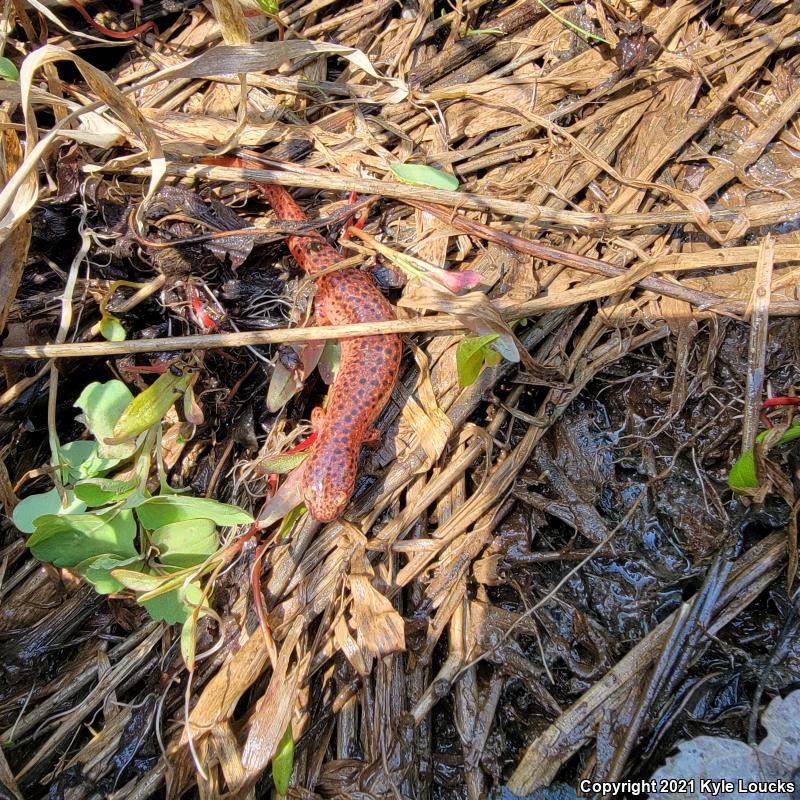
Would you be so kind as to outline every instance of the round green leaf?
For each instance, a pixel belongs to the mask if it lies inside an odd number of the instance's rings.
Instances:
[[[14,509],[12,515],[12,519],[17,529],[24,533],[32,534],[36,529],[36,521],[40,518],[47,515],[63,515],[83,512],[87,505],[76,497],[74,492],[68,489],[65,493],[68,503],[67,507],[62,507],[61,498],[56,488],[46,492],[29,496],[20,501]]]
[[[126,332],[119,319],[112,317],[104,317],[100,323],[99,329],[101,334],[107,341],[117,342],[126,340]]]
[[[111,554],[126,559],[137,555],[134,543],[136,532],[136,524],[131,511],[116,511],[112,514],[93,514],[47,515],[36,520],[36,531],[29,538],[28,545],[34,556],[41,561],[50,562],[59,567],[72,567],[94,556]]]
[[[142,604],[154,620],[162,620],[169,624],[184,623],[190,618],[193,612],[193,607],[201,603],[203,595],[200,585],[196,581],[187,585],[184,591],[183,586],[147,601]]]
[[[103,459],[99,457],[97,441],[91,440],[77,440],[60,446],[59,450],[62,461],[68,468],[70,481],[74,483],[82,479],[94,477],[104,474],[120,463],[120,459]]]
[[[215,522],[209,519],[196,519],[165,525],[151,533],[148,538],[151,544],[159,550],[158,560],[162,564],[182,568],[188,568],[202,563],[217,550],[219,545]]]
[[[64,463],[73,471],[79,472],[83,464],[93,458],[97,458],[97,445],[96,441],[87,439],[69,442],[59,446],[59,451],[62,463]]]
[[[88,428],[98,442],[98,454],[103,458],[113,458],[124,459],[133,454],[136,445],[129,443],[110,445],[105,442],[105,438],[111,438],[114,428],[126,408],[133,400],[133,395],[125,384],[118,380],[112,380],[105,383],[93,382],[84,389],[75,404],[82,410]]]
[[[90,507],[95,507],[123,500],[133,493],[139,483],[138,477],[134,476],[133,478],[125,481],[103,478],[91,478],[77,482],[74,487],[76,496]]]
[[[97,592],[103,594],[110,594],[123,590],[123,585],[112,576],[111,570],[123,567],[127,567],[132,570],[141,569],[145,562],[138,556],[129,559],[121,560],[112,554],[103,554],[85,560],[75,565],[72,569],[93,585]]]
[[[17,67],[12,61],[5,57],[0,56],[0,79],[11,81],[19,81],[19,73]]]
[[[433,167],[421,164],[409,164],[399,163],[390,165],[390,170],[402,181],[411,185],[424,186],[445,190],[454,191],[459,187],[459,180],[448,173]]]
[[[141,523],[149,530],[155,530],[164,526],[188,520],[208,519],[220,526],[228,526],[253,522],[253,517],[242,509],[210,499],[184,496],[169,495],[151,498],[137,507],[136,512]]]

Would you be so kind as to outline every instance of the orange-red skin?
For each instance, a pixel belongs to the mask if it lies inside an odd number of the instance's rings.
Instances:
[[[304,501],[312,517],[321,522],[328,522],[340,517],[355,490],[358,459],[362,445],[374,438],[373,424],[390,397],[399,369],[402,347],[401,336],[390,334],[342,339],[340,343],[340,364],[336,379],[330,390],[326,410],[315,409],[312,418],[317,434],[317,440],[306,462],[301,485]],[[369,276],[358,269],[347,268],[320,275],[316,280],[315,312],[319,323],[335,325],[396,319],[394,310]],[[288,236],[287,243],[292,255],[307,274],[316,276],[342,259],[319,233],[302,236]],[[306,221],[306,216],[286,190],[279,186],[262,184],[258,187],[280,219]]]

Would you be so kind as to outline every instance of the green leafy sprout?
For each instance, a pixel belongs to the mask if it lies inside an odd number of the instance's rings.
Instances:
[[[251,515],[235,506],[179,493],[168,485],[160,455],[162,419],[172,405],[182,398],[187,420],[197,423],[203,419],[191,390],[197,375],[184,364],[175,364],[135,398],[124,382],[116,380],[88,385],[75,403],[92,438],[58,445],[59,461],[55,476],[56,488],[26,497],[14,508],[13,522],[20,531],[29,535],[27,544],[35,558],[75,572],[105,595],[130,590],[153,619],[185,626],[181,640],[184,660],[192,668],[195,624],[208,611],[207,594],[200,581],[220,564],[219,528],[254,522]],[[147,487],[154,462],[159,478],[159,492],[153,493]]]
[[[756,471],[755,451],[751,449],[743,453],[734,464],[728,475],[728,486],[735,491],[744,492],[760,487]],[[776,447],[800,438],[800,423],[795,423],[784,432],[773,446]],[[762,442],[771,431],[767,430],[760,433],[756,438],[756,442]]]
[[[467,336],[462,339],[457,348],[456,355],[456,365],[459,384],[462,388],[472,385],[477,379],[484,365],[495,366],[502,360],[502,355],[491,346],[501,337],[498,333],[478,336]]]

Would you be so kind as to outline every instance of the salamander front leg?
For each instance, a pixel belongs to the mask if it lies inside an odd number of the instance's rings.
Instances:
[[[371,448],[376,448],[380,446],[382,441],[382,436],[380,431],[375,426],[368,429],[362,442],[363,446]]]

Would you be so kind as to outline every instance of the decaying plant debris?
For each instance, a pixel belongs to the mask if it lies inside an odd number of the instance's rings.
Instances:
[[[755,741],[758,711],[800,677],[796,595],[797,443],[755,457],[767,486],[750,498],[732,495],[725,480],[737,456],[754,445],[766,396],[790,397],[799,381],[800,14],[787,2],[594,2],[558,4],[556,17],[540,2],[287,2],[272,19],[254,2],[102,2],[86,6],[107,28],[123,31],[152,19],[159,28],[111,42],[66,4],[5,1],[5,56],[20,67],[20,80],[1,83],[0,325],[4,326],[0,490],[4,511],[0,557],[0,780],[5,798],[266,797],[272,784],[269,762],[291,721],[295,746],[291,797],[484,798],[498,786],[519,796],[556,783],[649,777],[679,741],[701,733]],[[129,596],[102,597],[72,574],[34,561],[8,518],[19,497],[50,488],[48,432],[68,441],[83,435],[73,404],[87,382],[123,376],[138,392],[152,380],[140,371],[193,349],[200,372],[194,389],[206,419],[185,438],[186,421],[167,417],[164,453],[172,484],[259,513],[271,483],[263,464],[309,434],[308,415],[326,389],[315,373],[280,411],[267,409],[267,390],[277,363],[288,373],[299,365],[285,345],[343,334],[304,328],[310,290],[281,243],[296,227],[275,221],[244,179],[291,186],[316,227],[338,239],[351,217],[366,214],[365,236],[350,236],[342,255],[366,262],[402,312],[391,328],[407,336],[402,374],[381,424],[384,445],[364,458],[361,485],[346,517],[323,528],[304,518],[280,541],[277,525],[225,537],[230,559],[214,580],[214,612],[198,623],[195,672],[186,671],[175,630],[152,620]],[[507,331],[511,321],[525,358],[484,368],[473,384],[460,387],[455,353],[465,331]],[[478,272],[487,297],[460,296],[400,279],[381,246],[451,270]],[[459,178],[457,192],[400,183],[390,165],[425,162]],[[208,166],[199,157],[243,148],[262,155],[263,170]],[[101,340],[101,311],[125,327],[126,341]],[[785,429],[794,407],[776,405],[768,415]]]

